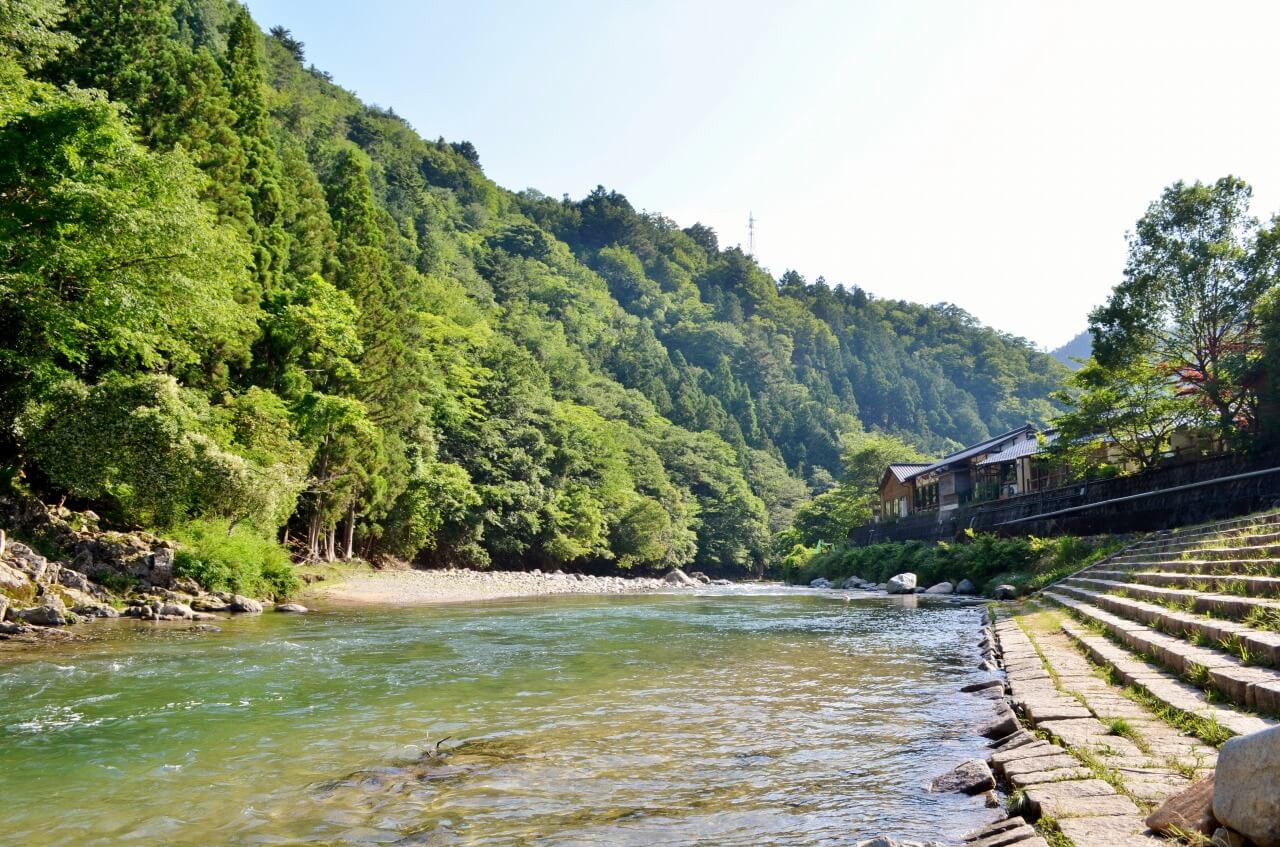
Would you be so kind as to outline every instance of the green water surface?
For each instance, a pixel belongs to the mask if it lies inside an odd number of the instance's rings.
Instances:
[[[927,780],[983,750],[973,728],[991,713],[985,702],[956,690],[975,678],[980,608],[914,598],[842,600],[803,591],[736,590],[721,594],[554,598],[473,605],[396,609],[328,609],[303,617],[275,614],[226,620],[218,634],[131,622],[96,623],[93,641],[39,652],[0,653],[0,845],[504,845],[837,845],[880,834],[950,839],[993,817],[979,799],[923,792]]]

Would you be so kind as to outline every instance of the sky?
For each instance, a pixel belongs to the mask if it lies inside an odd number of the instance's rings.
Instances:
[[[415,2],[411,0],[248,0],[262,28],[280,24],[306,44],[307,59],[367,102],[393,108],[426,137],[472,141],[487,175],[506,188],[580,197],[600,184],[625,194],[637,208],[716,229],[722,245],[747,244],[748,215],[756,218],[755,255],[776,276],[789,269],[889,298],[956,303],[990,325],[1053,349],[1084,329],[1090,309],[1102,303],[1123,272],[1127,232],[1167,184],[1237,175],[1254,185],[1254,213],[1265,220],[1280,210],[1280,109],[1275,107],[1280,2],[954,0],[873,2],[808,0],[579,0]]]

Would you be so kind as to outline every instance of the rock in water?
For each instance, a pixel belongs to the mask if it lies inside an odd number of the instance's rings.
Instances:
[[[307,607],[297,603],[285,603],[276,606],[274,611],[284,613],[304,614],[309,611]]]
[[[1220,750],[1213,788],[1212,807],[1214,815],[1221,824],[1243,835],[1260,847],[1280,847],[1280,732],[1280,727],[1229,739]]]
[[[934,779],[929,788],[934,792],[957,792],[973,795],[995,788],[994,777],[987,763],[981,760],[974,759],[966,761],[949,772]]]
[[[32,625],[47,627],[57,627],[64,626],[74,623],[76,619],[59,599],[51,595],[47,595],[42,605],[37,607],[23,610],[17,613],[19,620]]]
[[[263,607],[259,601],[236,594],[231,596],[229,603],[231,612],[246,613],[262,613]]]
[[[685,573],[685,572],[678,568],[674,568],[663,577],[663,581],[668,584],[683,586],[693,586],[699,584]]]
[[[864,580],[857,576],[850,576],[843,582],[842,587],[846,589],[858,589],[863,587],[866,583]]]
[[[948,595],[954,592],[953,586],[948,582],[941,582],[927,589],[925,593],[930,594]]]
[[[913,573],[904,573],[893,576],[886,584],[886,591],[891,594],[905,594],[914,593],[917,586],[917,576]]]
[[[961,581],[955,588],[955,593],[963,595],[973,595],[977,594],[977,589],[974,583],[970,580],[966,578]]]
[[[820,577],[811,581],[810,586],[811,588],[824,589],[828,589],[833,587],[833,583],[824,577]]]
[[[1168,799],[1145,819],[1145,824],[1154,831],[1176,837],[1175,829],[1183,833],[1197,832],[1210,836],[1218,826],[1213,813],[1214,779],[1210,777],[1195,783],[1190,787]]]
[[[1017,587],[1007,584],[1002,584],[995,588],[993,594],[994,599],[999,600],[1010,600],[1015,598],[1017,594]]]

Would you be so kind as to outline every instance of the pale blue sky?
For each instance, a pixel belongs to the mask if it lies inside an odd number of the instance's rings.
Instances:
[[[699,220],[716,228],[723,244],[745,243],[748,212],[758,217],[757,256],[776,275],[787,269],[863,287],[877,296],[957,303],[991,325],[1056,347],[1084,327],[1088,310],[1103,300],[1123,269],[1126,231],[1167,183],[1236,173],[1253,184],[1258,215],[1280,212],[1280,113],[1275,85],[1280,76],[1280,2],[1033,2],[1026,0],[907,2],[759,2],[748,0],[626,2],[465,2],[250,0],[249,6],[263,28],[281,23],[306,44],[308,59],[367,101],[392,107],[425,136],[472,140],[487,173],[504,187],[579,197],[599,183],[623,192],[639,208],[662,212],[685,226]]]

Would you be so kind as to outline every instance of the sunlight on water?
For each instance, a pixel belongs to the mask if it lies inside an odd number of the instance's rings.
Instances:
[[[228,621],[217,635],[106,624],[95,641],[47,655],[0,655],[0,787],[5,845],[275,845],[286,844],[517,845],[837,845],[882,833],[915,838],[954,837],[993,817],[977,798],[925,794],[924,782],[983,749],[973,730],[988,714],[986,702],[956,692],[976,674],[979,608],[941,602],[863,598],[849,603],[800,591],[729,591],[716,596],[572,597],[479,605],[391,610],[330,610],[304,617],[272,615]]]

